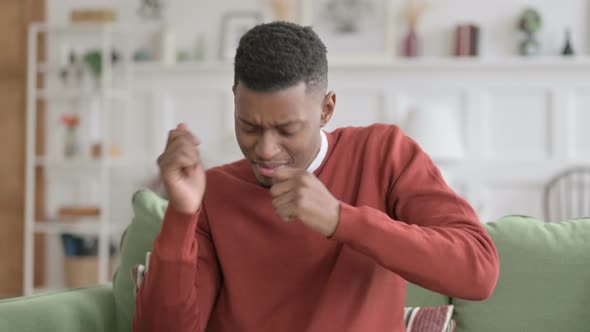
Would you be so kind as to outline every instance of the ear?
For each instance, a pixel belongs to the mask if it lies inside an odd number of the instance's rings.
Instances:
[[[329,91],[325,96],[322,103],[322,109],[320,127],[324,127],[330,120],[334,112],[336,103],[336,93],[333,91]]]

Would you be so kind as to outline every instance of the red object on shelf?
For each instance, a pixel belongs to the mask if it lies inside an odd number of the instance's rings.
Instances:
[[[480,31],[479,27],[473,24],[467,24],[463,25],[458,25],[456,29],[455,56],[477,56],[479,53],[479,35]]]
[[[75,128],[77,127],[79,123],[79,119],[77,115],[75,115],[63,114],[61,117],[61,121],[66,127],[67,128]]]
[[[418,36],[414,27],[410,27],[406,36],[404,40],[404,56],[407,57],[414,57],[418,56],[419,48],[419,43]]]

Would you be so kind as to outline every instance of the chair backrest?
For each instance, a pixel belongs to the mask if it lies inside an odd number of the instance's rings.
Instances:
[[[590,166],[588,167],[579,167],[571,168],[561,172],[554,177],[545,185],[544,192],[544,219],[548,222],[555,222],[590,216]]]

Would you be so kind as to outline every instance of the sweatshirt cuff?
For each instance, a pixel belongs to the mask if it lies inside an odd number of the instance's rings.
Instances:
[[[340,202],[340,217],[338,225],[335,232],[330,238],[341,242],[348,242],[352,239],[359,236],[357,235],[363,232],[363,212],[359,209],[343,202]]]
[[[171,259],[188,259],[191,255],[193,240],[194,242],[198,218],[202,210],[200,208],[196,213],[188,214],[178,211],[169,203],[165,213],[161,229],[155,244],[159,248],[158,252],[162,258]]]

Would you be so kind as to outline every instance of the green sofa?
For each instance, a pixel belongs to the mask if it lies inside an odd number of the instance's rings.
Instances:
[[[577,332],[590,331],[590,219],[579,219],[561,223],[549,224],[523,216],[510,216],[484,225],[498,247],[501,262],[500,277],[494,293],[487,301],[471,302],[448,297],[425,290],[413,285],[408,285],[407,306],[430,306],[453,304],[455,309],[453,317],[457,322],[457,331],[492,332],[532,331],[539,332],[551,332],[560,331]],[[0,332],[55,331],[65,332],[76,331],[130,331],[134,303],[131,277],[129,271],[134,264],[143,263],[145,252],[149,250],[158,231],[166,205],[165,201],[148,191],[139,191],[133,197],[134,219],[121,240],[121,273],[116,273],[113,284],[61,291],[40,295],[0,301]]]

